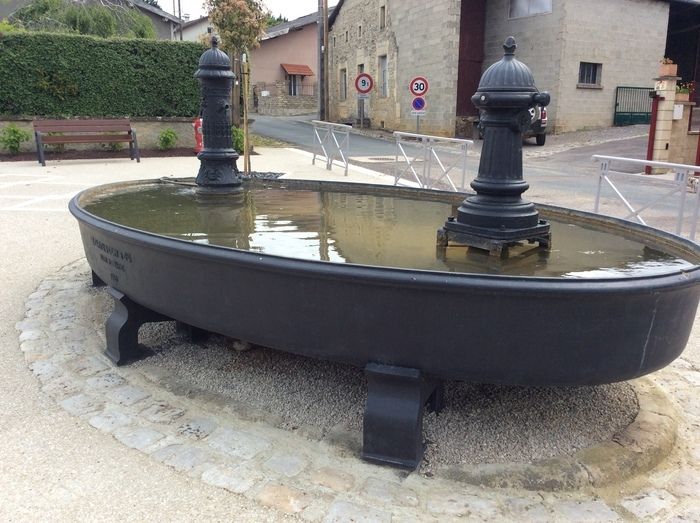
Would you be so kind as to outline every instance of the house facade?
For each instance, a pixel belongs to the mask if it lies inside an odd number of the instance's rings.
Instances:
[[[653,87],[659,60],[664,56],[670,2],[655,0],[483,0],[438,0],[428,3],[415,0],[342,0],[330,20],[329,57],[329,115],[332,120],[355,122],[362,107],[373,127],[415,132],[419,124],[422,133],[450,136],[464,134],[477,114],[469,98],[476,90],[481,72],[503,56],[502,42],[512,34],[518,43],[517,57],[532,69],[538,88],[551,92],[552,102],[549,109],[549,130],[558,132],[612,125],[616,86]],[[429,87],[424,96],[425,112],[417,120],[409,84],[414,77],[427,78]],[[367,100],[358,101],[354,81],[360,71],[373,75],[375,86]]]
[[[254,107],[260,114],[281,115],[295,115],[312,113],[318,109],[318,67],[319,63],[318,42],[318,13],[313,13],[303,17],[268,28],[261,39],[259,46],[251,51],[251,85],[254,91]]]

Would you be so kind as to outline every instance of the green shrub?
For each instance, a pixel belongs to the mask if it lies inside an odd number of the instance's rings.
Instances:
[[[0,133],[0,146],[8,150],[10,154],[15,154],[19,153],[22,143],[31,139],[31,133],[19,128],[14,124],[8,124]]]
[[[106,145],[107,149],[112,152],[118,152],[124,149],[124,144],[121,142],[111,142],[107,144]]]
[[[241,128],[233,126],[232,129],[233,147],[239,154],[243,154],[244,150],[244,132]]]
[[[0,115],[28,115],[53,118],[80,116],[91,117],[192,117],[198,114],[200,101],[198,82],[193,76],[198,67],[198,60],[205,47],[198,43],[145,40],[141,39],[106,39],[88,36],[47,33],[18,32],[3,34],[0,40]]]
[[[176,144],[178,139],[178,135],[173,129],[167,128],[160,133],[158,139],[158,145],[159,149],[164,150],[168,150],[174,148]]]

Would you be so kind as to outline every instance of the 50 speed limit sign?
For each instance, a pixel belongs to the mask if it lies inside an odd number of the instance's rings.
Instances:
[[[409,85],[409,88],[412,94],[417,97],[421,97],[426,94],[429,88],[428,80],[425,77],[419,76],[412,79]]]

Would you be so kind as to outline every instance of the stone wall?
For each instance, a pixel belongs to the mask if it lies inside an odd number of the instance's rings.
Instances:
[[[664,55],[669,6],[667,2],[652,0],[586,0],[553,0],[551,13],[508,20],[509,0],[488,0],[485,54],[485,68],[502,56],[501,43],[510,34],[514,35],[518,43],[517,57],[532,69],[538,89],[549,91],[552,96],[549,112],[549,131],[564,132],[580,129],[612,126],[616,86],[653,87],[659,61]],[[578,84],[580,62],[601,64],[601,82],[599,87],[584,87]]]
[[[158,136],[166,129],[173,129],[178,136],[176,147],[195,148],[193,119],[185,118],[171,118],[151,119],[131,118],[132,126],[136,132],[140,149],[156,149],[158,145]],[[26,130],[33,136],[29,141],[22,144],[22,151],[36,151],[36,146],[33,131],[31,118],[0,119],[0,130],[10,123],[14,123],[18,127]],[[93,149],[99,149],[106,146],[99,144],[66,144],[65,148],[70,150]]]
[[[257,113],[262,115],[281,116],[290,116],[310,114],[317,112],[319,103],[317,95],[309,95],[305,94],[292,96],[288,94],[287,82],[281,81],[272,86],[256,86],[256,91],[258,100]],[[249,105],[252,111],[254,106],[253,102],[249,100]],[[310,92],[311,90],[305,87],[303,92]],[[269,94],[265,96],[261,95],[265,92]]]
[[[409,81],[416,76],[428,77],[430,86],[426,98],[426,114],[421,119],[421,133],[452,136],[455,130],[460,4],[457,0],[438,0],[428,3],[415,0],[346,0],[343,5],[329,34],[329,120],[352,123],[359,119],[359,105],[354,84],[360,66],[374,78],[375,84],[369,99],[364,102],[364,113],[373,127],[415,132],[416,120],[411,114],[411,102],[413,98],[409,90]],[[380,56],[387,56],[387,93],[384,97],[381,90]],[[347,98],[341,99],[340,78],[342,69],[347,71]],[[385,10],[385,27],[380,27],[380,15],[382,6]]]

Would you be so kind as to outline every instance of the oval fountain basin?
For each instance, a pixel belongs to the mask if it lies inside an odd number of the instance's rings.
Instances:
[[[492,383],[527,385],[599,384],[635,378],[663,367],[681,354],[688,340],[700,296],[700,249],[697,244],[658,230],[610,218],[549,206],[538,206],[542,217],[552,222],[553,250],[525,249],[502,261],[462,247],[436,248],[436,232],[465,195],[392,187],[288,180],[250,183],[242,195],[204,195],[191,185],[156,180],[107,185],[86,190],[71,200],[70,210],[78,220],[87,259],[96,276],[145,308],[195,327],[293,353],[359,365],[374,363],[418,369],[430,377]]]

